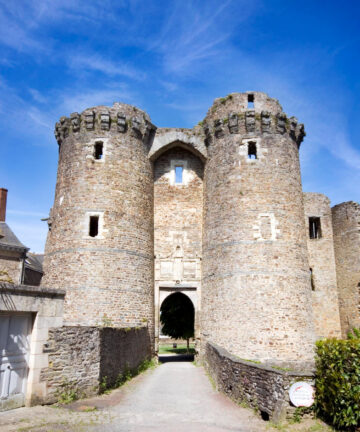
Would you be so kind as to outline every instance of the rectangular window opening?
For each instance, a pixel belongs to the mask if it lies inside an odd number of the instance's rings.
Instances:
[[[309,235],[310,239],[317,239],[321,238],[321,226],[320,217],[309,217]]]
[[[90,216],[89,223],[89,236],[94,237],[98,236],[99,228],[99,216]]]
[[[175,183],[178,184],[182,184],[183,182],[183,166],[175,166]]]
[[[103,157],[103,143],[101,142],[96,142],[94,148],[94,158],[97,160],[101,160]]]
[[[251,109],[255,108],[254,107],[254,95],[252,94],[248,94],[248,103],[247,107]]]
[[[249,142],[248,145],[248,158],[251,159],[257,159],[257,152],[256,143],[254,142]]]

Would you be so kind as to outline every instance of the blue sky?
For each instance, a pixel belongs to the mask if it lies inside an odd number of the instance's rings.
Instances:
[[[50,0],[16,1],[0,0],[0,131],[1,135],[0,186],[9,188],[7,221],[20,239],[35,252],[42,252],[48,228],[40,217],[46,217],[54,199],[57,163],[57,144],[53,135],[54,124],[60,116],[91,106],[121,101],[135,105],[147,111],[157,126],[191,127],[204,117],[213,100],[233,92],[252,90],[263,91],[280,100],[285,112],[305,123],[307,135],[300,151],[304,191],[322,192],[329,196],[333,204],[348,200],[360,201],[360,97],[360,3],[356,1],[306,1],[255,0],[201,1]]]

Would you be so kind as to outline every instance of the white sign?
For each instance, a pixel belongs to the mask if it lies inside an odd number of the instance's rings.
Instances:
[[[309,383],[305,382],[296,382],[290,387],[289,394],[290,399],[293,405],[297,407],[310,407],[314,402],[314,389]]]

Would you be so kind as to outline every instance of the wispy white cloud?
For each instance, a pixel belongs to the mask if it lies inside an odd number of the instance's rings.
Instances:
[[[144,42],[148,50],[161,54],[165,72],[175,74],[195,74],[198,68],[203,69],[207,62],[217,57],[222,57],[223,50],[227,50],[226,42],[230,39],[232,28],[239,25],[248,18],[258,5],[258,1],[251,2],[228,0],[220,4],[212,0],[207,2],[175,2],[168,14],[164,16],[163,26],[154,36],[151,40]],[[236,14],[236,20],[233,13],[235,4],[237,9],[241,9],[241,15]]]
[[[2,95],[0,102],[0,113],[2,113],[3,119],[10,128],[17,131],[21,135],[25,135],[28,139],[31,137],[37,137],[34,141],[37,145],[48,142],[50,137],[52,136],[53,124],[53,118],[52,107],[47,109],[46,107],[38,108],[35,103],[24,98],[20,91],[16,88],[12,87],[0,76],[0,87]],[[19,129],[19,123],[21,126]]]
[[[329,151],[335,158],[340,160],[344,162],[349,168],[356,170],[360,175],[360,150],[353,147],[350,141],[345,132],[339,131],[339,128],[336,127],[334,128],[330,126],[330,130],[324,138],[321,144],[324,149]]]
[[[115,102],[120,101],[128,103],[141,104],[141,97],[128,89],[127,85],[115,82],[109,82],[101,88],[94,88],[90,86],[78,85],[72,88],[50,90],[47,94],[41,93],[34,89],[28,89],[28,92],[41,101],[40,105],[32,100],[25,99],[18,89],[11,87],[0,75],[0,88],[2,95],[0,102],[0,113],[2,113],[3,118],[14,130],[18,130],[18,133],[26,135],[28,139],[37,137],[32,141],[37,145],[47,145],[53,142],[53,131],[55,122],[63,115],[68,115],[75,111],[80,112],[92,106],[101,105],[111,105]],[[19,129],[19,119],[21,119],[21,129]]]
[[[174,82],[164,81],[160,81],[160,84],[164,87],[166,91],[171,92],[173,92],[177,90],[178,88],[178,84]]]
[[[164,103],[166,104],[164,105],[175,110],[179,111],[183,111],[190,112],[202,110],[204,109],[204,104],[202,103],[190,103],[187,101],[183,103],[179,102]]]
[[[46,29],[50,28],[55,30],[57,26],[63,27],[65,22],[69,29],[76,29],[76,33],[86,32],[89,26],[98,27],[105,22],[116,24],[115,15],[113,12],[114,8],[120,9],[126,7],[126,1],[119,1],[115,4],[109,0],[93,0],[85,5],[82,0],[43,0],[39,1],[25,0],[21,2],[12,2],[0,0],[0,43],[19,52],[33,55],[40,52],[43,54],[46,53],[54,52],[54,45],[56,41],[46,34]]]
[[[83,90],[69,91],[65,92],[59,96],[59,103],[56,110],[63,115],[76,111],[80,112],[90,107],[98,105],[111,105],[117,101],[121,101],[129,103],[133,103],[135,99],[134,94],[124,85],[118,85],[112,88],[94,89],[84,88]],[[139,103],[139,98],[137,101],[137,106]]]
[[[30,94],[36,103],[37,102],[41,104],[45,104],[44,103],[48,102],[47,98],[39,91],[37,89],[29,88],[28,90]]]
[[[136,69],[128,64],[110,60],[104,58],[99,55],[88,53],[84,54],[74,53],[67,56],[67,66],[74,70],[86,72],[90,70],[102,73],[111,77],[124,76],[132,79],[141,80],[145,78],[146,74],[142,71]]]
[[[0,43],[8,47],[20,52],[32,52],[45,49],[45,44],[39,40],[31,36],[31,35],[27,28],[23,26],[21,22],[6,14],[0,9]]]

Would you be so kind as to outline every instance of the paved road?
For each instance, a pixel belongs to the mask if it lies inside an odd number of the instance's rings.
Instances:
[[[175,362],[171,361],[163,364],[150,373],[143,376],[123,398],[120,403],[111,408],[111,413],[114,417],[112,424],[105,427],[98,426],[93,429],[99,431],[116,431],[143,432],[158,431],[175,432],[255,431],[263,431],[268,430],[265,423],[254,415],[252,411],[241,408],[213,389],[211,384],[203,369],[195,366],[189,362]]]
[[[0,413],[0,431],[5,432],[23,431],[40,432],[106,432],[213,432],[217,431],[256,432],[269,431],[269,424],[256,417],[251,410],[239,407],[223,395],[214,390],[202,367],[197,367],[190,362],[174,361],[174,356],[171,360],[137,377],[120,389],[114,391],[110,394],[79,401],[66,408],[38,407],[26,408]],[[97,407],[95,412],[87,412],[86,407]]]

